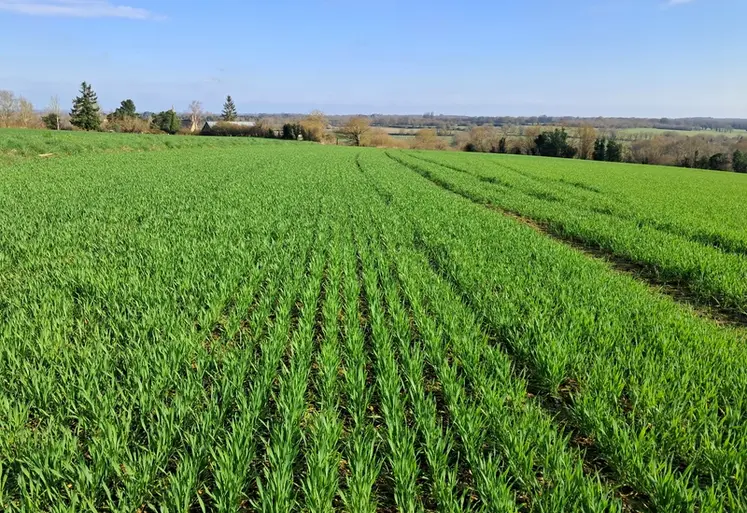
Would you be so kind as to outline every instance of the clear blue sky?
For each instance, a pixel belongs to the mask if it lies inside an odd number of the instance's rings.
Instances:
[[[440,113],[477,115],[684,116],[747,117],[747,0],[386,0],[356,2],[337,0],[0,0],[0,89],[10,89],[42,108],[55,93],[66,107],[83,79],[93,84],[103,109],[113,109],[124,98],[133,98],[139,110],[186,109],[191,99],[201,100],[208,110],[219,111],[226,93],[233,95],[240,112],[305,112],[318,108],[330,113]]]

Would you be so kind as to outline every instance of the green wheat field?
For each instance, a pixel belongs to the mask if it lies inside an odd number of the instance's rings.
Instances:
[[[371,149],[249,139],[39,132],[0,130],[0,510],[32,512],[513,512],[738,512],[747,510],[747,178],[733,173],[503,155]]]

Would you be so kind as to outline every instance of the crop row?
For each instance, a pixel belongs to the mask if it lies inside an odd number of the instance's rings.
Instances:
[[[431,180],[478,203],[493,205],[510,212],[525,216],[544,225],[548,231],[561,237],[580,242],[593,248],[600,248],[613,255],[642,266],[659,281],[681,284],[697,302],[735,311],[737,316],[747,315],[747,257],[738,253],[732,253],[691,238],[685,234],[662,230],[655,224],[643,222],[633,217],[597,211],[590,208],[588,202],[574,201],[570,194],[559,192],[555,188],[535,183],[525,184],[528,180],[510,170],[503,169],[499,177],[473,174],[399,152],[393,158]]]

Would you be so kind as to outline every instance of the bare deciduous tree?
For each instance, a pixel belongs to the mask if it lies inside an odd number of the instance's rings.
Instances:
[[[403,140],[398,140],[387,133],[386,129],[380,128],[371,128],[362,139],[361,145],[372,147],[390,147],[388,148],[407,147]]]
[[[315,122],[322,125],[326,128],[328,121],[326,115],[320,110],[316,109],[311,111],[311,113],[307,116],[306,120]]]
[[[340,131],[342,135],[348,138],[354,146],[361,146],[361,139],[364,134],[370,130],[370,123],[368,118],[363,116],[356,116],[349,119],[345,124]]]
[[[58,96],[54,95],[56,96],[51,97],[48,109],[49,113],[53,115],[56,121],[56,130],[60,130],[61,114],[61,109]]]
[[[34,112],[32,103],[26,99],[21,96],[18,101],[18,120],[21,126],[28,128],[32,123],[34,119]]]
[[[10,91],[4,90],[0,90],[0,125],[6,127],[10,126],[16,113],[18,106],[18,102],[14,94]]]
[[[510,124],[505,124],[501,127],[501,131],[502,137],[507,138],[513,133],[514,129],[514,127]]]
[[[447,146],[446,142],[438,136],[437,130],[433,129],[422,129],[417,131],[411,143],[411,147],[415,149],[445,150]]]
[[[540,134],[542,130],[540,126],[528,126],[523,131],[523,135],[520,146],[522,153],[529,155],[534,153],[536,149],[536,144],[535,140]]]
[[[469,137],[465,147],[472,151],[483,152],[489,152],[494,151],[497,149],[501,136],[498,130],[491,125],[482,125],[484,126],[473,127],[469,132]]]
[[[196,100],[191,102],[189,106],[190,112],[190,131],[193,132],[199,130],[202,121],[203,113],[202,103]]]
[[[579,142],[579,158],[584,159],[590,158],[594,149],[594,144],[597,138],[597,132],[595,128],[589,124],[583,124],[577,131]]]
[[[326,130],[328,123],[326,116],[320,110],[314,110],[304,119],[300,121],[300,123],[304,130],[308,139],[308,140],[320,142],[324,141]]]
[[[62,110],[60,107],[60,99],[55,94],[49,101],[49,112],[55,115],[55,118],[57,118],[57,130],[61,129],[60,128],[60,118],[62,115]]]

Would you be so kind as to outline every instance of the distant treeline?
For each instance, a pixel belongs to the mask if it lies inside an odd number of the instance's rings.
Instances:
[[[637,128],[652,128],[676,131],[705,131],[728,132],[734,130],[747,130],[747,119],[697,118],[629,118],[607,117],[535,116],[512,117],[508,116],[466,116],[425,114],[421,115],[395,115],[374,114],[366,116],[372,126],[408,129],[433,128],[442,131],[448,131],[486,125],[498,127],[511,126],[553,126],[579,127],[587,124],[599,129],[614,130]],[[253,113],[237,115],[237,120],[265,120],[272,124],[281,125],[285,122],[303,118],[306,114],[298,113]],[[326,115],[330,125],[334,127],[342,127],[354,115]],[[208,121],[219,121],[223,119],[221,114],[206,113],[204,119]]]
[[[591,118],[562,116],[525,116],[521,117],[501,116],[461,116],[428,114],[420,115],[387,115],[375,114],[370,116],[372,125],[402,128],[420,128],[453,129],[459,127],[465,127],[491,125],[497,127],[512,125],[527,125],[579,127],[587,124],[602,129],[653,128],[672,130],[712,130],[716,131],[747,130],[747,119],[687,118],[623,118],[595,117]],[[348,116],[328,116],[332,124],[343,124]]]

